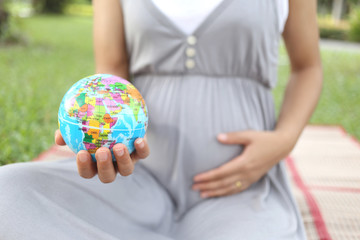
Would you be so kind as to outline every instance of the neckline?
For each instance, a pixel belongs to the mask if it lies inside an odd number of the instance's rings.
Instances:
[[[221,0],[223,1],[217,5],[205,18],[195,29],[192,33],[189,33],[189,34],[185,32],[180,28],[167,16],[158,8],[152,0],[145,0],[145,2],[149,7],[150,10],[153,14],[162,24],[166,24],[167,25],[179,34],[184,37],[191,36],[199,36],[201,33],[212,21],[227,5],[231,0]]]

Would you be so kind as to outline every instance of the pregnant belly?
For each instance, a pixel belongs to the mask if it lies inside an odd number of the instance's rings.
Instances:
[[[216,138],[217,134],[224,132],[238,131],[251,129],[256,130],[271,130],[275,124],[275,116],[271,91],[255,81],[247,79],[234,77],[220,78],[200,76],[142,76],[133,80],[134,84],[142,94],[147,104],[149,116],[149,125],[147,135],[150,148],[150,156],[142,162],[165,186],[180,181],[191,185],[193,176],[221,165],[240,154],[243,146],[237,145],[225,145],[218,142]]]

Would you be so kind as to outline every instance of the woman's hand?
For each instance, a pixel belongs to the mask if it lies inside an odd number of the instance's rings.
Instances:
[[[238,156],[221,166],[212,170],[199,174],[194,177],[194,181],[193,190],[199,190],[202,198],[209,197],[215,197],[229,195],[241,192],[249,187],[263,176],[276,164],[282,159],[288,155],[297,141],[278,131],[246,131],[232,132],[218,135],[218,140],[224,144],[239,144],[244,145],[244,151]]]
[[[104,183],[109,183],[114,181],[117,173],[117,171],[123,176],[129,176],[133,171],[134,165],[138,160],[146,158],[149,154],[149,148],[147,143],[146,136],[144,138],[140,138],[136,139],[135,144],[135,150],[131,155],[124,144],[118,144],[114,145],[113,150],[116,159],[117,167],[116,169],[113,163],[111,153],[109,149],[105,147],[102,147],[97,150],[95,154],[97,161],[95,162],[92,161],[91,156],[87,151],[83,150],[78,153],[76,158],[78,169],[79,175],[85,178],[91,178],[98,174],[99,179]],[[61,145],[67,145],[63,139],[59,130],[55,131],[55,140],[56,144]]]

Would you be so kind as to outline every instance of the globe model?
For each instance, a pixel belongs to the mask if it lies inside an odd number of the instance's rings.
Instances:
[[[113,146],[117,143],[124,143],[128,149],[129,153],[134,152],[134,141],[138,138],[143,138],[147,129],[148,121],[148,114],[145,102],[138,90],[129,82],[117,76],[106,74],[97,74],[81,79],[70,88],[63,98],[59,108],[58,117],[59,127],[64,140],[71,150],[76,153],[82,150],[87,150],[95,161],[95,153],[98,148],[103,147],[110,148],[114,162],[115,160],[112,150]]]

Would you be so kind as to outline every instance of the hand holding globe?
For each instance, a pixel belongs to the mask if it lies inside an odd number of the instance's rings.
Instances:
[[[145,134],[148,122],[148,115],[146,105],[141,95],[133,85],[124,79],[108,74],[97,74],[80,80],[71,87],[65,95],[61,103],[59,110],[59,129],[55,134],[55,142],[60,145],[68,145],[77,155],[77,162],[79,173],[82,177],[91,178],[97,173],[102,182],[112,182],[115,178],[117,170],[122,175],[126,176],[132,173],[136,161],[148,156],[149,150],[146,139]],[[113,164],[113,161],[118,164]]]

